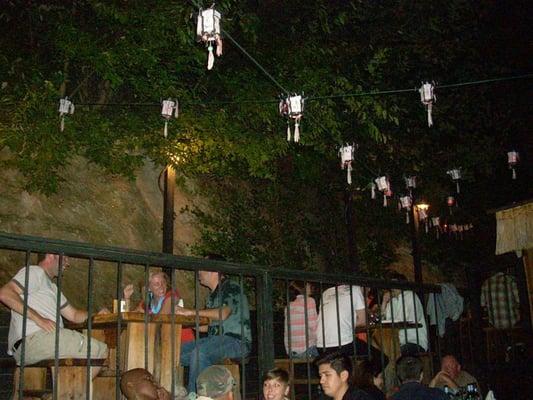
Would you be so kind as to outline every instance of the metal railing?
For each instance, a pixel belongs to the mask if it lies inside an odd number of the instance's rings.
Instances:
[[[252,329],[253,350],[247,357],[243,351],[240,359],[241,377],[241,395],[243,399],[260,391],[261,376],[274,366],[274,360],[279,357],[293,361],[291,336],[288,332],[288,348],[280,351],[275,344],[275,316],[285,309],[289,319],[282,323],[289,333],[291,308],[289,288],[291,282],[312,283],[317,289],[315,293],[318,317],[321,322],[323,343],[317,343],[319,348],[328,348],[325,339],[328,331],[335,330],[339,345],[331,347],[353,348],[353,357],[365,356],[359,352],[357,333],[366,333],[366,357],[372,357],[373,343],[372,335],[374,331],[383,338],[384,324],[379,318],[373,324],[365,323],[358,328],[357,320],[362,314],[368,323],[373,313],[366,302],[367,294],[371,289],[375,291],[377,304],[381,303],[383,293],[394,289],[396,294],[393,307],[399,307],[401,313],[391,312],[388,319],[390,324],[398,326],[400,344],[411,342],[409,335],[415,329],[416,342],[428,353],[440,353],[438,338],[428,338],[428,345],[422,346],[420,327],[416,324],[426,319],[423,297],[437,293],[440,289],[436,286],[372,279],[359,276],[340,276],[336,274],[276,269],[261,266],[125,249],[29,236],[0,233],[0,248],[4,251],[24,252],[26,271],[23,291],[27,291],[31,258],[34,253],[47,253],[60,255],[57,283],[56,316],[56,327],[61,325],[61,292],[66,280],[71,278],[62,274],[62,266],[65,255],[87,270],[87,281],[77,283],[80,288],[87,288],[85,308],[90,316],[94,314],[95,277],[102,269],[111,267],[115,276],[114,298],[121,300],[125,280],[124,274],[141,270],[145,289],[149,283],[150,270],[154,267],[172,271],[170,278],[171,289],[173,294],[178,286],[177,273],[194,275],[194,307],[198,310],[201,306],[198,271],[218,271],[239,283],[241,300],[246,297],[255,310],[256,322]],[[120,377],[123,363],[121,330],[123,326],[122,314],[119,310],[116,325],[115,397],[120,400]],[[324,294],[329,288],[333,287],[337,327],[326,326]],[[314,398],[316,386],[312,378],[316,377],[312,357],[306,356],[305,361],[306,390],[308,398]],[[176,353],[175,333],[176,325],[174,309],[176,299],[171,295],[171,324],[172,330],[170,347],[171,359],[174,360]],[[91,400],[91,340],[87,341],[86,398]],[[338,290],[349,291],[349,310],[365,310],[363,314],[351,312],[347,321],[339,302],[344,301]],[[23,395],[26,342],[21,340],[21,352],[19,397]],[[144,312],[144,366],[148,369],[148,312]],[[59,350],[61,345],[58,330],[56,330],[54,359],[56,383],[60,363]],[[28,310],[28,296],[23,295],[22,336],[26,337]],[[351,339],[345,344],[341,334],[341,323],[350,325]],[[306,347],[309,346],[309,320],[306,310],[304,321]],[[91,337],[94,330],[92,319],[88,318],[86,326],[87,336]],[[176,372],[172,370],[172,380],[170,390],[173,397],[177,380]],[[364,309],[354,303],[355,295],[363,298]],[[200,322],[198,316],[195,320],[196,338],[199,338]],[[257,368],[252,378],[248,370],[253,370],[250,359],[256,361]],[[401,321],[415,322],[415,327],[402,326]],[[381,351],[378,356],[383,366],[386,355]],[[148,298],[145,292],[143,304],[148,305]],[[414,310],[414,316],[406,315],[407,310]],[[56,384],[54,390],[54,399],[58,398]],[[256,381],[257,387],[249,388]],[[218,334],[223,334],[219,325]]]

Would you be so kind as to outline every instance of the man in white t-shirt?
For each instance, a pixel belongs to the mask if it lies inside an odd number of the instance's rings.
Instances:
[[[414,355],[421,352],[426,352],[428,348],[428,341],[426,323],[422,304],[417,294],[410,290],[391,289],[391,291],[387,291],[383,294],[381,307],[382,315],[386,321],[400,322],[404,321],[409,322],[418,323],[421,327],[413,328],[399,329],[399,339],[401,355]],[[389,280],[398,282],[407,281],[404,275],[393,272],[388,275]]]
[[[0,301],[11,309],[11,319],[8,340],[8,354],[12,355],[20,366],[21,360],[21,345],[24,339],[25,345],[25,364],[30,365],[46,359],[53,359],[55,355],[55,349],[56,329],[59,328],[59,358],[87,358],[87,337],[76,331],[64,329],[62,317],[74,323],[84,323],[88,317],[87,311],[78,309],[69,304],[63,294],[59,292],[59,306],[60,312],[59,327],[56,327],[58,289],[53,279],[58,276],[60,263],[64,271],[68,266],[68,257],[63,257],[62,262],[59,255],[49,254],[39,255],[38,265],[29,265],[26,278],[26,267],[22,268],[9,282],[0,288]],[[91,359],[101,359],[107,357],[107,345],[91,338]],[[24,294],[27,290],[28,295],[27,302],[27,316],[25,337],[23,337],[23,324]],[[99,371],[95,367],[92,372],[94,377]],[[100,313],[108,311],[102,309]]]
[[[319,309],[317,332],[317,346],[320,352],[336,351],[340,351],[344,354],[354,354],[354,346],[355,328],[366,325],[365,303],[361,288],[358,286],[340,285],[329,288],[323,292]],[[356,350],[357,354],[368,354],[368,349],[367,344],[356,338]]]

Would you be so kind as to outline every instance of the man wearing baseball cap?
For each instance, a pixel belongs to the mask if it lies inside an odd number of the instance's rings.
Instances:
[[[207,368],[201,372],[197,379],[197,400],[233,400],[233,390],[235,382],[229,370],[223,366],[215,365]]]

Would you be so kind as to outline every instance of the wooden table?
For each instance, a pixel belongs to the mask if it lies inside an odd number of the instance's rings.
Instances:
[[[120,356],[120,371],[124,372],[134,368],[145,368],[152,373],[157,381],[170,392],[172,381],[172,373],[180,365],[181,335],[182,326],[189,327],[196,327],[196,318],[176,315],[146,315],[140,312],[124,312],[119,315],[119,313],[102,314],[92,316],[92,327],[91,336],[106,343],[109,349],[109,379],[116,374],[116,359]],[[83,324],[67,325],[68,329],[87,330],[87,323]],[[109,387],[115,383],[115,378],[108,380],[108,388],[104,390],[109,397]],[[198,325],[205,325],[209,324],[209,319],[201,317]],[[119,326],[119,317],[120,319],[120,347],[118,343],[117,329]],[[172,358],[172,336],[174,332],[174,360]],[[120,355],[116,354],[118,346],[120,350]],[[172,323],[174,320],[174,331]]]

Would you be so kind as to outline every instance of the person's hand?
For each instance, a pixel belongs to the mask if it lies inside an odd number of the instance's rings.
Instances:
[[[55,322],[51,320],[46,318],[40,317],[36,322],[37,325],[46,332],[49,333],[53,332],[55,330],[56,326]]]
[[[123,296],[125,300],[129,300],[131,297],[134,291],[134,287],[133,284],[128,284],[123,290]]]
[[[175,308],[175,313],[176,315],[187,316],[192,316],[196,314],[191,310],[183,307],[180,307],[176,305]]]
[[[97,315],[103,315],[112,313],[110,311],[110,310],[105,307],[101,308],[98,312]]]

